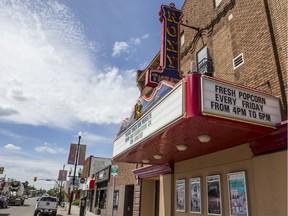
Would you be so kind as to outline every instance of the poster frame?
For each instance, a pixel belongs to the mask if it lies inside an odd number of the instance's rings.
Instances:
[[[207,214],[210,215],[222,215],[223,210],[222,201],[221,184],[221,177],[218,173],[218,175],[214,175],[206,176],[206,186],[207,192],[206,190],[207,200]],[[216,191],[219,195],[219,211],[220,209],[219,213],[213,213],[210,212],[210,208],[213,208],[213,206],[211,206],[211,202],[209,200],[209,186],[213,185],[212,184],[218,187],[217,189]],[[214,183],[218,183],[218,185],[216,184]]]
[[[229,204],[229,212],[230,216],[249,216],[249,209],[247,195],[247,189],[246,172],[244,171],[239,171],[237,172],[232,172],[227,174],[227,180]],[[232,212],[232,206],[231,206],[233,201],[232,200],[231,196],[232,190],[231,192],[230,182],[236,178],[238,178],[239,181],[239,179],[242,181],[243,185],[244,194],[243,194],[245,209],[246,207],[246,212],[244,213],[239,213],[239,214]],[[237,195],[240,189],[240,188],[237,189]]]
[[[175,197],[175,208],[176,212],[185,212],[186,208],[186,200],[185,196],[186,192],[185,185],[186,182],[185,179],[179,179],[181,180],[176,180],[175,188],[176,192]],[[178,201],[179,199],[178,200],[179,196],[178,198],[179,193],[181,193],[180,189],[178,188],[182,185],[183,186],[182,191],[182,196],[183,202],[181,203]]]
[[[202,181],[201,177],[192,177],[191,179],[190,177],[189,186],[189,194],[190,200],[189,198],[190,213],[201,214],[202,214],[202,190],[201,186],[202,188],[201,179]],[[192,201],[193,203],[192,196],[193,198],[192,193],[192,189],[193,185],[197,186],[198,189],[196,193],[198,194],[197,198],[198,202],[197,200],[199,207],[199,211],[192,210]]]

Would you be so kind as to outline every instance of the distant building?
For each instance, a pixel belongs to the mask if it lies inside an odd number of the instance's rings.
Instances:
[[[94,180],[97,180],[96,175],[98,172],[111,164],[111,160],[112,159],[108,158],[95,157],[92,155],[87,158],[86,157],[85,163],[83,169],[82,178],[86,179],[84,184],[80,184],[81,193],[81,197],[86,197],[86,210],[91,212],[95,212],[97,203],[95,199],[95,195],[97,192],[97,185]]]

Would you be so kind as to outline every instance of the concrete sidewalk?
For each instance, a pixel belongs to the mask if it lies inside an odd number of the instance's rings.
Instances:
[[[64,207],[58,206],[57,215],[58,216],[68,216],[69,204],[70,203],[65,203],[65,206]],[[69,216],[79,216],[80,214],[80,210],[79,206],[72,205],[71,208],[71,215]],[[97,215],[91,212],[85,211],[85,216],[95,216]]]

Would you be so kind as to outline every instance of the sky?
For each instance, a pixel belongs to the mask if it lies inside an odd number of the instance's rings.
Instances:
[[[129,116],[140,93],[136,85],[136,71],[146,68],[160,49],[160,40],[161,26],[158,13],[161,4],[169,5],[172,1],[160,0],[111,0],[107,1],[87,0],[83,1],[77,0],[0,0],[0,166],[6,169],[0,177],[13,178],[22,181],[27,181],[39,189],[52,189],[55,183],[41,180],[33,182],[34,175],[41,179],[57,179],[59,170],[63,169],[63,164],[68,171],[72,165],[67,165],[70,143],[78,143],[78,132],[82,131],[81,144],[87,144],[86,158],[90,155],[97,157],[111,158],[114,139],[123,119]],[[185,0],[176,0],[175,4],[177,9],[181,9]]]

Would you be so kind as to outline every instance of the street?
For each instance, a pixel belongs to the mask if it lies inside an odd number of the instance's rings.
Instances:
[[[34,197],[36,198],[30,198],[25,200],[25,202],[23,206],[8,206],[8,208],[0,208],[0,216],[33,216],[34,214],[34,210],[36,203],[36,199],[38,198]],[[67,216],[68,214],[68,203],[67,206],[63,207],[58,206],[57,216]],[[71,216],[75,216],[79,215],[79,207],[73,205],[71,209]],[[96,215],[90,212],[86,212],[86,216],[94,216]]]
[[[0,216],[33,216],[35,206],[36,202],[36,198],[28,198],[30,199],[26,199],[23,206],[8,206],[8,208],[0,208]]]

